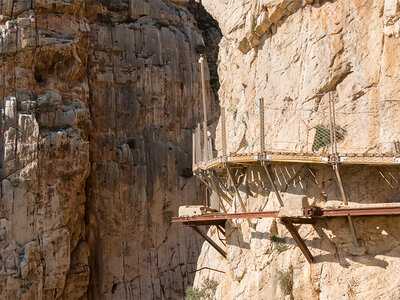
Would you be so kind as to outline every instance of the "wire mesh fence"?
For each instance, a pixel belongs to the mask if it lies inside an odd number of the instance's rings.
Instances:
[[[207,150],[202,142],[204,135],[204,131],[199,124],[193,138],[198,142],[194,147],[196,154],[193,161],[196,164],[202,161],[208,161],[218,156],[224,156],[261,153],[277,153],[302,155],[325,156],[335,155],[344,156],[400,156],[400,120],[398,116],[400,112],[400,100],[385,100],[365,101],[365,105],[356,104],[348,101],[338,102],[331,94],[317,102],[302,104],[291,101],[277,105],[276,102],[259,99],[256,103],[240,108],[222,108],[220,120],[217,127],[207,127]],[[214,132],[216,137],[214,142]]]

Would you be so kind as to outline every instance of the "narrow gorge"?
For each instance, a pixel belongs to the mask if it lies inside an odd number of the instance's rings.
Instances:
[[[400,295],[400,258],[399,213],[372,216],[317,218],[302,215],[306,210],[310,213],[348,208],[395,207],[400,200],[400,59],[400,0],[259,0],[255,1],[167,0],[1,0],[0,5],[1,81],[0,216],[0,299],[359,299],[398,299]],[[201,227],[220,249],[220,253],[190,228],[171,222],[183,206],[196,208],[210,201],[224,214],[280,212],[273,218],[226,219],[221,226]],[[206,138],[207,148],[197,149],[203,112],[200,54],[205,57]],[[289,218],[303,221],[294,227],[312,256],[312,263],[285,222]]]

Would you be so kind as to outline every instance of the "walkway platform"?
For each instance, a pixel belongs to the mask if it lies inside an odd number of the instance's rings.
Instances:
[[[384,203],[386,204],[366,205],[355,207],[321,208],[311,208],[303,209],[303,216],[299,217],[282,216],[278,211],[250,212],[246,213],[213,213],[199,216],[187,217],[176,217],[172,218],[172,223],[179,223],[185,226],[191,227],[216,249],[222,256],[226,257],[226,252],[219,246],[205,233],[198,228],[198,226],[215,226],[222,231],[220,227],[225,227],[226,221],[236,219],[248,219],[277,218],[286,227],[309,263],[313,263],[313,256],[293,224],[313,224],[319,220],[327,218],[348,217],[395,216],[400,216],[400,205],[397,203]]]
[[[200,170],[211,170],[221,168],[223,168],[224,164],[251,165],[255,165],[263,161],[267,163],[299,163],[331,165],[335,163],[342,165],[396,165],[400,166],[400,156],[365,156],[353,154],[349,154],[344,156],[339,156],[335,160],[333,156],[319,156],[296,154],[271,153],[265,154],[252,153],[250,154],[234,154],[224,157],[218,157],[211,160],[193,165],[193,172],[196,172]]]

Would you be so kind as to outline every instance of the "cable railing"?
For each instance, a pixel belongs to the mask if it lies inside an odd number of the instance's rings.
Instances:
[[[364,157],[385,156],[400,157],[400,119],[398,115],[400,111],[400,100],[372,100],[362,104],[350,101],[344,102],[335,101],[332,92],[325,97],[321,97],[320,102],[300,104],[295,101],[289,101],[279,105],[273,102],[268,102],[261,99],[250,105],[243,112],[238,112],[237,108],[221,108],[221,115],[217,126],[207,126],[207,139],[204,139],[204,131],[199,123],[193,135],[193,161],[194,165],[212,160],[217,157],[224,157],[238,155],[247,155],[275,153],[317,156],[360,156]],[[203,146],[207,140],[207,147]],[[216,135],[216,140],[212,137]]]

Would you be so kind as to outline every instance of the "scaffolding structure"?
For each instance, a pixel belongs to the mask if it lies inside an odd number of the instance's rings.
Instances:
[[[203,129],[199,123],[194,133],[193,156],[193,171],[214,169],[222,166],[224,162],[233,163],[252,163],[262,160],[270,162],[290,162],[327,164],[338,163],[345,165],[400,165],[400,131],[394,131],[391,121],[395,118],[394,112],[400,111],[400,100],[369,101],[371,106],[361,109],[355,107],[351,104],[340,103],[340,107],[335,102],[334,95],[331,91],[328,95],[328,103],[313,104],[277,106],[273,103],[264,103],[264,99],[259,99],[257,105],[250,107],[245,116],[251,124],[245,129],[236,124],[246,120],[232,120],[239,117],[234,112],[228,120],[225,108],[221,109],[220,123],[216,135],[221,142],[216,148],[210,135],[204,139],[204,132],[210,132],[211,128]]]
[[[223,232],[225,225],[228,220],[239,219],[249,219],[272,218],[279,219],[281,223],[285,226],[293,238],[303,254],[309,263],[314,263],[314,258],[304,241],[293,224],[315,224],[319,219],[341,217],[362,217],[385,216],[400,216],[400,205],[396,204],[380,204],[380,206],[370,205],[354,208],[345,207],[332,209],[314,208],[303,209],[302,216],[296,217],[287,217],[281,216],[279,211],[269,211],[245,213],[215,213],[202,216],[188,217],[180,217],[172,218],[172,222],[181,224],[192,228],[197,232],[226,259],[226,252],[199,228],[199,226],[215,226]]]
[[[356,106],[352,101],[337,102],[333,91],[320,95],[318,99],[301,104],[290,99],[279,106],[272,101],[265,101],[262,97],[239,114],[237,107],[228,115],[226,109],[222,108],[216,135],[220,143],[216,146],[211,136],[211,127],[207,125],[207,121],[203,120],[203,128],[199,122],[193,134],[193,172],[206,186],[217,195],[222,213],[215,213],[202,216],[173,218],[172,222],[190,226],[217,250],[225,258],[227,253],[197,226],[216,226],[218,231],[223,234],[226,221],[236,219],[246,219],[251,229],[255,227],[250,219],[269,218],[276,218],[285,226],[306,258],[309,263],[313,263],[313,256],[293,224],[313,224],[320,218],[343,217],[347,218],[349,229],[355,246],[360,246],[352,217],[400,215],[400,205],[387,204],[350,208],[340,170],[343,165],[369,165],[400,166],[400,130],[392,126],[392,122],[400,108],[400,100],[384,100],[364,101],[363,105]],[[273,163],[294,163],[319,164],[331,166],[345,207],[331,209],[305,208],[300,215],[287,214],[284,209],[285,204],[275,183],[270,167]],[[265,173],[267,179],[279,203],[280,210],[249,212],[239,191],[240,179],[235,174],[235,170],[250,166],[259,166]],[[236,199],[242,212],[229,213]],[[203,110],[206,117],[206,102],[203,93]]]
[[[210,133],[211,128],[202,128],[200,122],[193,134],[193,171],[209,189],[216,193],[220,201],[220,208],[225,213],[189,218],[174,218],[173,221],[191,227],[204,238],[222,255],[226,258],[226,253],[202,231],[197,227],[201,225],[215,225],[221,231],[228,219],[246,219],[251,227],[255,228],[250,219],[265,218],[278,218],[287,229],[309,262],[313,263],[313,257],[293,224],[310,224],[320,218],[331,217],[346,217],[355,246],[360,245],[353,222],[353,216],[400,215],[400,206],[386,207],[343,208],[331,210],[306,209],[302,217],[280,216],[279,211],[271,211],[249,212],[238,190],[238,180],[233,173],[234,169],[247,166],[261,166],[264,171],[281,207],[285,204],[275,184],[269,165],[273,163],[298,163],[321,164],[332,166],[344,205],[349,205],[340,171],[342,165],[373,165],[400,166],[400,132],[395,131],[387,135],[390,124],[390,115],[392,111],[400,111],[400,101],[389,100],[380,102],[380,106],[375,105],[361,109],[342,103],[338,106],[331,91],[327,96],[327,103],[297,107],[293,102],[284,107],[278,107],[271,103],[267,103],[261,98],[254,107],[248,110],[248,116],[258,116],[257,123],[253,124],[256,130],[243,132],[240,128],[232,126],[232,119],[229,127],[238,129],[227,132],[228,123],[226,112],[222,107],[219,128],[220,149],[216,149]],[[234,196],[238,201],[243,213],[227,213],[234,202]],[[228,141],[240,140],[240,144],[233,147]],[[233,191],[229,192],[224,179],[229,181]],[[375,104],[380,101],[370,101]]]

